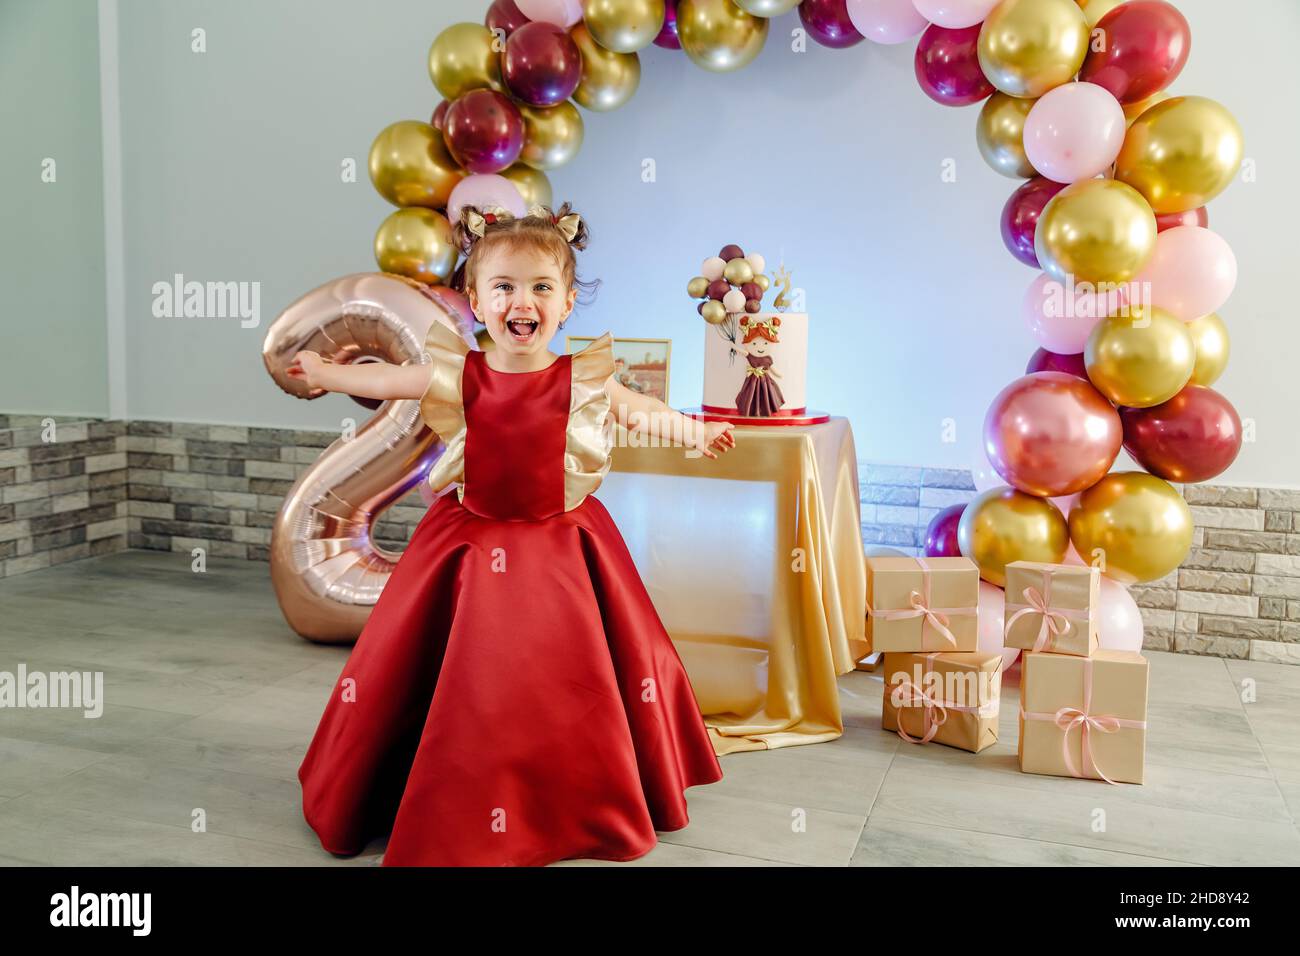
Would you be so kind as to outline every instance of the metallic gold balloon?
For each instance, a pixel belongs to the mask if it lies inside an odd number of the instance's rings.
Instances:
[[[732,0],[680,0],[677,13],[678,33],[682,49],[696,65],[715,72],[726,72],[740,69],[752,61],[762,49],[768,33],[768,19],[745,12]]]
[[[1014,178],[1028,178],[1034,176],[1036,172],[1027,157],[1023,143],[1023,129],[1025,118],[1037,100],[1010,96],[996,91],[985,101],[977,120],[976,135],[979,151],[990,167],[1002,175]]]
[[[1132,123],[1145,111],[1158,103],[1170,98],[1171,94],[1165,91],[1160,91],[1144,99],[1134,103],[1126,104],[1121,104],[1126,120],[1126,126],[1131,127]]]
[[[632,53],[650,45],[662,30],[665,20],[665,0],[585,0],[583,19],[592,37],[607,50],[622,53]]]
[[[702,298],[706,295],[709,284],[709,280],[705,277],[701,276],[696,276],[689,281],[687,290],[689,295],[693,298]]]
[[[636,53],[619,53],[606,49],[596,42],[583,22],[579,21],[568,33],[578,47],[582,57],[582,70],[580,83],[573,95],[573,100],[585,108],[597,112],[612,111],[630,100],[638,88],[641,73],[639,57]]]
[[[1090,32],[1086,17],[1074,0],[1002,0],[986,17],[980,30],[977,49],[979,64],[986,78],[1002,92],[1019,97],[1039,97],[1051,89],[1073,79],[1087,54]]]
[[[376,137],[369,153],[369,175],[376,189],[387,200],[398,207],[419,206],[431,208],[445,208],[453,188],[468,174],[450,155],[441,132],[423,121],[406,120],[391,124]]]
[[[523,199],[526,208],[536,204],[553,207],[553,191],[549,180],[545,173],[519,161],[500,174],[514,183]]]
[[[768,276],[761,273],[759,273],[754,276],[753,281],[765,292],[769,290],[771,282]]]
[[[381,270],[429,284],[444,283],[456,265],[457,251],[453,244],[450,224],[444,215],[421,206],[396,210],[379,226],[374,241],[375,257]]]
[[[1230,341],[1226,326],[1217,313],[1209,313],[1185,324],[1192,339],[1196,356],[1190,384],[1210,386],[1220,377],[1228,362],[1230,350]]]
[[[1005,485],[981,492],[965,507],[958,525],[958,543],[962,555],[969,558],[978,566],[983,579],[999,587],[1006,586],[1005,566],[1016,559],[1058,564],[1063,561],[1069,542],[1066,520],[1050,500],[1030,495]]]
[[[734,0],[735,4],[746,12],[758,17],[770,18],[784,14],[797,7],[802,0]]]
[[[1095,28],[1100,19],[1116,7],[1128,1],[1126,0],[1077,0],[1079,7],[1083,10],[1089,29]]]
[[[711,324],[719,324],[725,320],[727,316],[725,307],[720,301],[711,299],[704,303],[700,311],[704,319]]]
[[[584,124],[581,114],[572,103],[566,101],[552,107],[535,107],[522,103],[516,103],[524,121],[525,130],[523,147],[520,156],[520,161],[530,167],[541,170],[550,169],[566,164],[576,156],[582,144],[584,136]]]
[[[1214,100],[1199,96],[1171,97],[1151,107],[1140,115],[1129,128],[1115,164],[1115,178],[1132,186],[1144,196],[1154,211],[1161,214],[1183,212],[1203,205],[1223,191],[1239,171],[1243,154],[1242,131],[1230,112]]]
[[[1136,276],[1154,251],[1157,227],[1153,212],[1139,193],[1124,183],[1105,179],[1089,179],[1073,183],[1052,197],[1043,209],[1035,228],[1035,250],[1040,266],[1054,279],[1064,283],[1071,274],[1075,281],[1123,283]]]
[[[444,29],[431,45],[428,57],[428,70],[434,85],[447,101],[452,101],[472,89],[487,88],[500,92],[506,92],[500,73],[500,50],[496,48],[496,37],[485,25],[477,23],[457,23]]]
[[[739,285],[752,281],[754,277],[754,271],[752,265],[743,258],[735,258],[725,264],[723,275],[726,280],[734,285]]]
[[[1147,407],[1159,404],[1171,398],[1187,384],[1194,368],[1195,348],[1186,324],[1158,307],[1130,306],[1127,315],[1116,315],[1103,319],[1092,331],[1085,347],[1084,360],[1088,377],[1095,387],[1115,404],[1133,407]]]
[[[1167,481],[1141,472],[1117,472],[1108,475],[1082,493],[1069,515],[1070,538],[1080,556],[1089,563],[1099,549],[1104,574],[1122,583],[1130,584],[1156,580],[1178,567],[1189,553],[1193,537],[1193,519],[1187,503]]]

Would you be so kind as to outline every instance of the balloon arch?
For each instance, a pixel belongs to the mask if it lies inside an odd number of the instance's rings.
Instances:
[[[1003,586],[1005,564],[1013,560],[1094,562],[1116,586],[1154,580],[1177,568],[1192,546],[1192,514],[1172,482],[1203,482],[1226,470],[1241,447],[1241,422],[1231,403],[1210,387],[1226,366],[1229,336],[1217,313],[1236,283],[1236,262],[1226,242],[1209,228],[1204,205],[1232,182],[1242,162],[1242,134],[1232,114],[1212,99],[1166,93],[1189,57],[1191,31],[1179,10],[1160,0],[493,0],[482,23],[455,23],[436,36],[428,54],[428,73],[443,99],[427,122],[400,120],[379,133],[368,157],[372,183],[398,209],[379,226],[373,246],[382,273],[339,279],[292,305],[267,337],[267,366],[287,392],[305,394],[273,358],[316,338],[341,361],[368,352],[399,363],[419,354],[423,333],[399,313],[419,302],[456,322],[469,337],[474,321],[463,298],[446,287],[459,259],[450,228],[463,206],[500,207],[518,216],[534,204],[553,205],[547,171],[574,160],[583,140],[583,113],[613,110],[630,101],[641,79],[638,51],[650,45],[680,51],[707,71],[742,69],[763,49],[772,18],[797,9],[803,34],[831,48],[915,41],[915,78],[929,98],[952,108],[981,103],[975,130],[980,153],[995,172],[1020,181],[1002,211],[1000,234],[1011,256],[1038,271],[1021,303],[1025,322],[1038,347],[1022,376],[996,395],[984,420],[984,459],[973,468],[978,494],[970,503],[940,512],[928,531],[927,553],[968,555],[990,585]],[[391,568],[382,551],[352,554],[365,567],[366,588],[328,573],[307,589],[318,603],[371,604]],[[359,313],[381,316],[396,327],[403,344],[337,345],[338,321]],[[356,512],[324,522],[278,521],[286,566],[301,577],[303,544]],[[376,450],[420,430],[411,410]],[[304,614],[299,632],[318,639],[346,639],[312,624],[320,615]],[[1110,472],[1122,446],[1145,471]]]

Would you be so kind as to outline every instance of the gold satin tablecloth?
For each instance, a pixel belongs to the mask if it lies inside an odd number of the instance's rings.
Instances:
[[[847,418],[833,417],[828,423],[810,426],[736,427],[736,447],[716,459],[687,458],[683,447],[614,447],[611,468],[596,495],[615,520],[688,673],[718,754],[823,742],[844,732],[835,680],[868,652],[864,632],[866,593],[855,445]]]

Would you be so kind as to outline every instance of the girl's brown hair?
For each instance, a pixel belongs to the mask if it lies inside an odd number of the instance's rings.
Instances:
[[[488,215],[484,210],[469,205],[462,207],[459,218],[453,225],[453,240],[465,257],[450,279],[450,286],[466,295],[475,286],[476,269],[488,250],[499,246],[508,252],[530,248],[551,256],[560,268],[561,279],[567,288],[578,287],[584,295],[594,292],[600,280],[584,281],[577,277],[575,252],[586,248],[590,235],[585,219],[580,219],[578,228],[571,242],[556,228],[556,222],[572,212],[571,204],[566,202],[556,212],[545,206],[533,207],[533,211],[542,213],[516,217],[503,217],[487,224],[481,237],[471,231],[469,224],[470,214]]]

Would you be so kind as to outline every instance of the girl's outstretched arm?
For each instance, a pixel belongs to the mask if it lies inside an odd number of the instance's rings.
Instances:
[[[735,445],[732,423],[707,423],[682,414],[654,397],[635,392],[614,380],[612,376],[607,380],[606,389],[611,401],[611,410],[619,424],[629,431],[656,438],[664,442],[685,446],[710,458],[718,458],[718,452],[725,452]]]
[[[304,379],[310,388],[318,388],[331,392],[340,392],[360,397],[384,400],[422,398],[429,385],[433,369],[429,364],[411,365],[399,365],[383,362],[368,362],[355,365],[340,365],[323,359],[317,352],[299,350],[287,372],[291,376]]]

